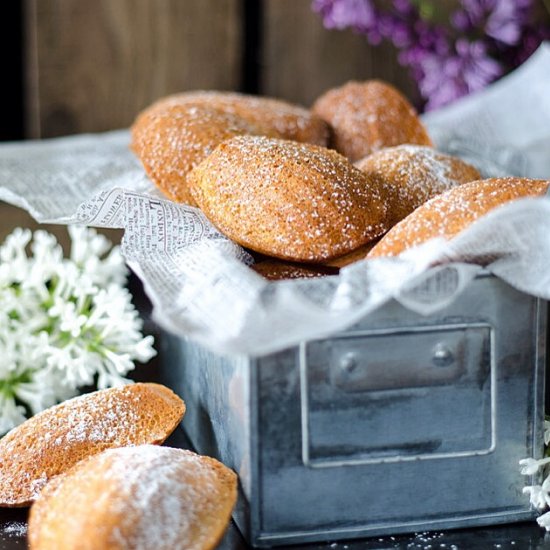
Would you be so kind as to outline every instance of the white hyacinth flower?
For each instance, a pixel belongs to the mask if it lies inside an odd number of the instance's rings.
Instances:
[[[546,493],[542,486],[538,485],[531,486],[527,486],[523,488],[523,494],[529,494],[531,504],[540,511],[546,508],[547,502]]]
[[[546,529],[546,531],[550,531],[550,512],[546,512],[546,513],[542,515],[537,518],[537,523],[542,527]]]
[[[131,301],[131,294],[123,287],[127,273],[119,248],[114,246],[103,236],[88,227],[69,227],[72,244],[70,258],[66,259],[54,236],[43,231],[14,230],[0,247],[0,382],[0,434],[14,427],[31,415],[75,395],[80,387],[94,384],[102,388],[128,383],[126,376],[134,367],[134,361],[146,362],[155,355],[152,336],[142,336],[142,322]]]
[[[30,264],[26,254],[26,248],[32,237],[30,230],[26,229],[17,228],[7,237],[4,243],[0,248],[0,285],[5,286],[15,283],[20,283],[26,280]]]
[[[550,463],[550,458],[541,459],[537,460],[532,458],[527,458],[519,461],[521,468],[520,474],[525,475],[533,475],[537,473],[539,469],[546,465]]]
[[[16,401],[8,394],[0,393],[0,432],[4,433],[8,431],[26,420],[25,409],[22,405],[17,405]]]
[[[550,532],[550,493],[550,450],[548,446],[550,442],[550,421],[544,420],[544,433],[545,457],[540,459],[526,458],[519,461],[520,469],[521,474],[530,476],[540,474],[542,480],[542,484],[527,486],[523,488],[523,493],[529,495],[531,505],[538,510],[547,512],[537,518],[538,524]]]

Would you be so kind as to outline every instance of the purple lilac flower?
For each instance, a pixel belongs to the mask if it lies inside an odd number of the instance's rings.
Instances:
[[[494,8],[488,17],[485,27],[486,34],[498,41],[511,45],[517,44],[521,38],[522,27],[528,22],[531,8],[531,0],[496,0]]]
[[[439,25],[432,25],[421,19],[416,19],[413,25],[409,25],[408,30],[408,39],[407,43],[400,43],[392,39],[392,41],[399,51],[398,56],[398,61],[403,65],[408,67],[414,79],[418,82],[423,78],[424,72],[423,63],[432,56],[447,57],[451,48],[448,33],[445,28]]]
[[[470,42],[463,38],[456,41],[454,50],[445,55],[428,54],[420,64],[423,73],[419,79],[419,88],[422,95],[427,99],[426,110],[436,109],[472,92],[483,89],[486,85],[502,75],[503,71],[501,65],[496,61],[488,56],[484,43],[480,41]]]
[[[393,0],[390,8],[383,9],[371,0],[313,0],[313,9],[321,15],[327,28],[340,28],[350,27],[366,35],[369,43],[376,45],[385,40],[392,42],[397,49],[399,62],[408,68],[426,102],[426,109],[434,109],[471,92],[479,90],[509,70],[519,65],[533,53],[543,40],[550,40],[550,24],[533,23],[533,0],[459,0],[461,6],[451,15],[451,25],[445,26],[422,18],[417,2],[410,0]]]
[[[321,14],[325,27],[332,29],[342,29],[348,27],[353,28],[361,32],[368,32],[374,25],[376,21],[376,12],[370,0],[313,0],[313,10]]]
[[[514,45],[518,43],[521,37],[522,27],[528,22],[532,6],[532,0],[461,0],[461,7],[451,15],[451,22],[456,29],[465,33],[477,32],[488,36],[507,45]]]
[[[400,14],[409,18],[416,15],[418,13],[416,7],[412,4],[410,0],[393,0],[392,4],[395,12]]]

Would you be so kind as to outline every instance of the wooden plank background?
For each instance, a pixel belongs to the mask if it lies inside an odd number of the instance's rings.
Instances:
[[[25,23],[27,39],[27,81],[28,137],[46,137],[90,131],[99,131],[128,126],[137,112],[157,97],[180,90],[194,88],[236,89],[240,83],[241,65],[241,0],[95,0],[91,2],[79,0],[26,0]]]
[[[349,30],[328,30],[323,27],[321,17],[313,12],[310,0],[264,0],[262,57],[261,88],[263,93],[276,96],[308,106],[322,93],[332,87],[338,86],[349,80],[365,80],[371,78],[379,78],[392,83],[414,101],[416,97],[415,88],[406,71],[398,65],[396,53],[390,44],[374,48],[367,43],[366,37]]]
[[[257,47],[258,92],[309,105],[323,91],[351,79],[383,78],[395,84],[410,96],[414,89],[404,70],[397,64],[395,54],[389,46],[371,48],[364,37],[349,31],[329,31],[323,28],[320,17],[311,11],[311,0],[250,0],[261,3],[259,44],[246,43],[243,12],[250,3],[243,0],[95,0],[91,2],[79,0],[26,0],[25,23],[27,41],[26,104],[28,137],[46,137],[91,131],[99,131],[128,126],[137,112],[158,97],[175,91],[204,88],[228,90],[240,90],[243,79],[244,48]]]
[[[309,0],[24,0],[22,13],[24,42],[24,135],[28,138],[40,138],[128,127],[139,111],[158,97],[181,90],[200,89],[237,90],[275,96],[309,106],[323,91],[352,79],[381,78],[393,83],[414,100],[415,87],[397,61],[392,46],[370,47],[365,38],[351,31],[329,31],[323,28],[320,17],[312,12]],[[36,226],[24,212],[11,206],[0,204],[0,240],[16,225]],[[64,229],[56,229],[57,234],[64,234]]]

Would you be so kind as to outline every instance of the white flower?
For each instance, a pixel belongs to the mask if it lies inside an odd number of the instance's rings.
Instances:
[[[134,368],[134,361],[146,361],[155,355],[152,336],[141,335],[142,322],[131,302],[131,294],[123,286],[127,272],[118,247],[111,248],[108,239],[85,227],[73,227],[68,229],[72,237],[71,259],[64,259],[62,250],[53,236],[43,231],[37,231],[31,244],[31,231],[16,229],[0,248],[0,387],[0,433],[7,431],[24,420],[27,413],[32,414],[75,395],[78,388],[95,383],[101,388],[128,383],[127,373]],[[32,255],[26,254],[29,247]]]
[[[133,355],[135,359],[143,363],[148,361],[157,354],[153,347],[154,341],[153,336],[149,335],[139,341],[135,346]]]
[[[30,241],[32,236],[30,230],[26,229],[16,228],[6,239],[4,243],[0,248],[0,261],[1,265],[0,274],[0,283],[2,286],[20,282],[26,279],[29,268],[29,262],[26,253],[26,247]]]
[[[29,262],[29,273],[24,283],[26,286],[35,287],[46,288],[46,284],[56,276],[60,267],[63,263],[63,251],[54,236],[44,231],[40,230],[34,233],[31,248],[33,255]]]
[[[523,488],[523,493],[529,495],[531,505],[541,511],[547,510],[550,506],[550,466],[550,458],[548,445],[550,441],[550,422],[545,419],[544,426],[545,457],[541,459],[528,458],[520,460],[521,474],[526,475],[534,475],[541,471],[543,480],[542,485],[527,486]],[[550,510],[537,518],[537,522],[548,531],[550,531]]]
[[[23,406],[17,405],[14,399],[0,392],[0,433],[5,433],[21,423],[25,420],[25,410]]]
[[[547,512],[537,518],[537,523],[548,531],[550,531],[550,512]]]
[[[523,488],[523,494],[529,494],[531,503],[536,509],[542,510],[546,507],[547,503],[547,494],[544,490],[542,486],[538,485],[532,486],[527,486]]]
[[[533,475],[537,473],[541,467],[545,466],[546,464],[550,463],[550,458],[548,458],[537,460],[533,458],[527,458],[519,461],[521,468],[520,473],[523,475]]]
[[[69,231],[72,241],[70,259],[77,266],[98,286],[105,286],[110,283],[114,283],[118,285],[123,285],[125,281],[127,273],[119,247],[117,246],[111,248],[111,243],[103,235],[95,233],[95,230],[79,226],[69,226]],[[110,251],[106,257],[101,259]]]
[[[73,338],[79,337],[82,331],[83,326],[87,323],[88,317],[82,313],[75,303],[65,301],[57,296],[55,298],[54,305],[49,308],[48,314],[51,318],[56,319],[59,330],[63,333],[67,333]]]
[[[72,225],[68,228],[72,243],[70,257],[71,261],[78,265],[82,265],[87,261],[101,257],[111,249],[111,244],[105,236],[97,234],[95,230],[84,227],[86,226]]]
[[[58,402],[68,399],[76,395],[76,391],[65,384],[63,380],[54,380],[46,370],[39,370],[33,373],[32,378],[29,382],[19,384],[14,390],[15,397],[26,404],[32,414],[36,414],[41,411],[54,405]]]

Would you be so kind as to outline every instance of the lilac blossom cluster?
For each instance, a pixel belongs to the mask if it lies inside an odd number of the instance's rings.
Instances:
[[[418,86],[426,110],[436,109],[460,97],[479,90],[519,65],[533,53],[543,40],[550,39],[550,22],[546,11],[546,17],[540,17],[541,0],[456,0],[445,18],[441,15],[442,3],[436,0],[313,0],[313,9],[322,16],[325,27],[332,29],[352,28],[366,35],[369,42],[376,45],[387,39],[397,48],[400,63],[409,69]]]

